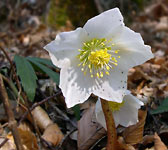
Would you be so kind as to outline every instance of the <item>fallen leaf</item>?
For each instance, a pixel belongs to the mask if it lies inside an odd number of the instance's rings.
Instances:
[[[58,124],[52,123],[54,124],[49,124],[45,130],[42,136],[43,139],[50,143],[54,146],[56,146],[60,143],[64,136],[63,134],[57,125]]]
[[[27,124],[23,123],[18,127],[18,130],[20,135],[21,141],[25,150],[38,150],[37,139],[33,132],[32,132],[30,128]]]
[[[146,145],[153,142],[154,138],[154,136],[152,135],[147,135],[143,137],[143,139],[142,144],[145,145]]]
[[[37,140],[34,134],[31,130],[29,126],[27,124],[23,123],[18,127],[18,131],[21,139],[21,143],[23,144],[24,150],[37,150],[39,149],[37,144]],[[13,135],[12,135],[10,131],[7,136],[6,136],[8,140],[0,149],[1,150],[16,150],[16,147],[14,141]],[[0,142],[1,141],[0,143],[3,142],[4,138],[3,141],[1,138]]]
[[[92,105],[91,107],[87,109],[82,117],[78,123],[78,142],[77,140],[78,146],[78,150],[87,150],[94,144],[102,137],[106,134],[106,132],[104,128],[96,122],[95,113],[95,105]]]
[[[43,109],[39,106],[37,106],[32,112],[33,117],[36,122],[38,127],[42,130],[45,130],[49,124],[53,124],[52,120],[50,119],[48,115],[45,111],[44,109]]]
[[[34,119],[36,122],[38,127],[43,131],[44,131],[43,135],[42,136],[43,139],[50,143],[54,146],[56,146],[60,143],[64,136],[63,134],[56,123],[53,123],[51,119],[50,119],[48,115],[45,111],[44,109],[43,109],[40,106],[36,107],[32,112],[32,116],[33,114]],[[30,117],[29,120],[31,120]]]
[[[167,150],[167,148],[163,142],[162,142],[160,138],[157,134],[156,132],[154,135],[148,135],[143,138],[143,143],[142,141],[143,145],[146,145],[150,143],[154,142],[154,150]]]
[[[155,133],[154,138],[154,146],[155,150],[167,150],[167,148],[163,142],[162,142],[160,138],[157,134],[158,133]]]
[[[124,139],[126,143],[126,144],[130,144],[132,145],[137,144],[141,142],[142,142],[143,138],[143,132],[146,118],[147,114],[147,111],[145,110],[139,110],[138,116],[139,120],[140,121],[136,124],[128,127],[124,130],[123,135]]]
[[[16,148],[12,135],[10,141],[8,136],[8,140],[0,149],[1,150],[16,150]],[[0,144],[6,139],[4,138],[0,138]]]
[[[168,17],[166,16],[164,16],[160,18],[160,22],[157,24],[156,28],[156,32],[161,31],[168,31],[168,25],[167,27],[168,21]]]
[[[132,145],[128,144],[126,144],[123,138],[124,137],[119,137],[118,140],[119,145],[121,150],[135,150],[135,149]]]

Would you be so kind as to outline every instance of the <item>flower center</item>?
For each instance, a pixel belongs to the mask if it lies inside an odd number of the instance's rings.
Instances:
[[[91,64],[94,64],[92,65],[96,68],[102,68],[106,63],[107,65],[109,61],[111,56],[107,51],[108,50],[98,50],[100,51],[91,52],[90,56],[88,57],[88,61],[89,60]]]
[[[122,103],[120,103],[109,101],[108,103],[111,111],[114,112],[115,111],[119,111],[122,106],[123,106],[124,102],[123,100]]]
[[[113,50],[112,48],[115,44],[112,43],[111,40],[106,40],[105,38],[99,39],[95,39],[95,38],[85,43],[83,43],[83,45],[82,49],[79,49],[80,54],[77,55],[77,57],[80,61],[81,62],[77,65],[80,66],[81,66],[81,71],[85,73],[84,74],[85,76],[87,72],[91,74],[89,75],[92,77],[96,77],[101,78],[105,75],[103,74],[109,75],[110,73],[109,74],[110,69],[113,69],[113,67],[118,65],[117,62],[118,62],[117,59],[121,57],[118,54],[119,50]]]

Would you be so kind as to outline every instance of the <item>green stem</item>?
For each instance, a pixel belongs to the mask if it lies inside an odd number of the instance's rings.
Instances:
[[[106,150],[118,150],[117,134],[116,130],[115,123],[112,112],[109,107],[108,101],[101,99],[102,108],[103,110],[106,122],[107,130],[107,137],[108,137],[107,141],[107,145]]]

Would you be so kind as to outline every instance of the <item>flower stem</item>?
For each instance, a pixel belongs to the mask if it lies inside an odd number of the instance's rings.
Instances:
[[[114,120],[112,112],[109,107],[108,101],[101,99],[102,108],[103,110],[106,122],[107,130],[107,137],[108,137],[107,141],[107,145],[106,150],[118,150],[117,134]]]

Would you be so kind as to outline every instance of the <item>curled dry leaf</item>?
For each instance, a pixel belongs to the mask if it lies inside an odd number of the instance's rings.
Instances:
[[[118,139],[118,143],[121,150],[135,150],[135,149],[132,145],[128,144],[126,144],[123,138],[124,137],[119,137]]]
[[[36,120],[37,125],[41,130],[45,130],[46,128],[49,124],[53,124],[52,120],[50,119],[47,113],[46,113],[44,109],[43,109],[39,106],[37,106],[32,112],[32,114],[34,118],[35,122]]]
[[[155,150],[167,150],[167,148],[163,142],[162,142],[160,138],[157,134],[158,133],[155,133],[154,138],[154,146]]]
[[[123,135],[124,139],[127,144],[131,144],[132,145],[137,144],[141,142],[142,142],[143,136],[143,132],[146,118],[147,112],[146,110],[139,110],[138,117],[139,118],[139,122],[137,124],[127,127],[123,133]]]
[[[63,134],[56,123],[53,123],[51,119],[50,119],[48,115],[45,111],[44,109],[43,109],[39,106],[35,108],[32,112],[32,114],[38,126],[41,130],[44,130],[44,132],[42,136],[43,139],[55,146],[59,144],[63,138],[64,137]]]
[[[96,122],[95,113],[95,105],[92,105],[91,107],[87,109],[82,117],[78,123],[78,150],[87,150],[97,142],[102,137],[106,134],[106,132],[104,128]]]
[[[167,148],[163,142],[162,142],[160,138],[157,134],[156,132],[154,135],[148,135],[143,138],[143,145],[146,145],[150,143],[154,142],[154,150],[167,150]]]
[[[54,124],[49,124],[45,130],[42,136],[43,139],[55,146],[56,146],[60,143],[64,136],[61,131],[57,125],[57,124],[52,123]]]

